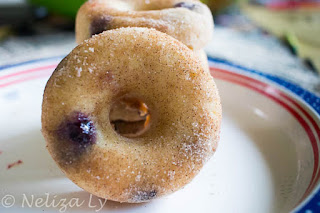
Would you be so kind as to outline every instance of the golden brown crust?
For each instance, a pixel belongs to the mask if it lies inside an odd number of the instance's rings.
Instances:
[[[181,0],[123,0],[92,0],[85,3],[78,12],[76,20],[76,40],[79,43],[86,39],[90,38],[92,34],[99,33],[103,31],[123,27],[142,27],[153,28],[174,37],[192,49],[199,50],[203,48],[211,39],[213,31],[213,20],[212,15],[208,7],[197,0],[187,0],[183,3],[192,4],[191,10],[184,7],[178,7],[174,8],[174,5],[181,3]]]
[[[208,58],[206,53],[202,48],[201,50],[195,51],[194,52],[194,53],[198,58],[200,61],[202,65],[204,70],[208,72],[210,72],[209,69]]]
[[[213,79],[209,73],[204,71],[203,67],[192,51],[180,42],[167,35],[155,30],[144,28],[123,28],[115,30],[111,30],[95,36],[76,47],[60,64],[53,73],[46,86],[42,108],[42,131],[47,143],[47,147],[53,158],[68,177],[75,183],[87,191],[100,197],[122,202],[142,202],[174,192],[189,183],[213,154],[218,144],[221,119],[221,108],[219,95]],[[126,94],[138,97],[146,103],[150,110],[152,120],[149,130],[140,137],[128,139],[119,135],[113,130],[109,120],[109,111],[112,102]],[[61,127],[74,112],[80,112],[87,115],[94,125],[95,135],[95,142],[79,152],[71,147],[69,139],[61,137]]]

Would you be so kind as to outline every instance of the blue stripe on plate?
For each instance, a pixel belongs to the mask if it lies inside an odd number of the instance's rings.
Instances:
[[[247,68],[230,62],[223,59],[208,57],[209,61],[226,65],[251,73],[256,74],[267,79],[284,87],[292,92],[297,95],[305,101],[320,115],[320,97],[310,92],[295,84],[276,76],[257,71],[257,70]]]
[[[317,112],[318,116],[320,116],[320,97],[310,92],[295,84],[281,78],[252,69],[247,68],[233,63],[223,59],[218,58],[208,57],[209,61],[220,64],[227,65],[234,68],[250,73],[255,74],[271,81],[287,89],[295,94],[305,101],[307,104]],[[318,190],[313,196],[307,203],[306,205],[305,205],[294,212],[301,213],[316,213],[320,212],[320,189],[318,189]]]

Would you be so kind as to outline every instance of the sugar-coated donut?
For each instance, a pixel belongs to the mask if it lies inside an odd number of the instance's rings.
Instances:
[[[144,27],[153,28],[174,37],[192,49],[199,50],[203,48],[211,39],[213,31],[213,20],[211,12],[206,5],[197,0],[147,0],[89,0],[82,6],[78,12],[76,20],[76,39],[78,43],[89,38],[93,35],[98,34],[106,30],[114,29],[122,27]]]
[[[208,72],[210,72],[209,68],[208,59],[206,52],[202,49],[194,52],[196,56],[200,61],[202,65],[204,70]]]
[[[201,63],[190,49],[174,38],[158,31],[146,28],[121,28],[114,30],[106,31],[87,40],[75,48],[58,66],[50,78],[45,89],[42,108],[42,132],[46,140],[48,149],[53,158],[62,170],[72,181],[85,190],[100,197],[115,201],[136,203],[143,202],[174,192],[190,182],[214,153],[218,144],[221,119],[221,103],[215,83],[209,72],[204,71]],[[117,132],[114,125],[122,125],[121,113],[126,108],[140,115],[124,116],[123,120],[133,120],[140,123],[139,116],[146,118],[145,126],[147,130],[134,138]],[[112,112],[114,104],[119,102],[116,113]],[[116,118],[120,123],[110,121]]]

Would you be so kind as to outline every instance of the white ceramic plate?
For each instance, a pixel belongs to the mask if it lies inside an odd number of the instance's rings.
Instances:
[[[223,109],[223,121],[220,144],[217,152],[192,183],[170,196],[142,204],[122,204],[110,201],[104,201],[85,192],[67,179],[52,160],[45,147],[45,142],[40,131],[41,125],[40,120],[43,89],[49,76],[61,59],[61,57],[28,62],[0,68],[0,180],[0,212],[74,212],[209,212],[287,212],[291,211],[311,213],[320,211],[320,194],[318,184],[319,177],[320,107],[320,98],[290,83],[276,77],[264,75],[258,72],[239,67],[217,59],[211,59],[212,72],[216,79],[222,99]],[[22,162],[10,168],[7,166],[16,162]]]

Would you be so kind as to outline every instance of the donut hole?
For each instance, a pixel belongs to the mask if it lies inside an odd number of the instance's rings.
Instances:
[[[113,128],[119,135],[130,138],[138,137],[145,133],[149,129],[151,116],[150,115],[149,109],[145,102],[138,98],[132,97],[127,97],[127,96],[119,99],[114,102],[111,107],[109,115],[110,122]]]

